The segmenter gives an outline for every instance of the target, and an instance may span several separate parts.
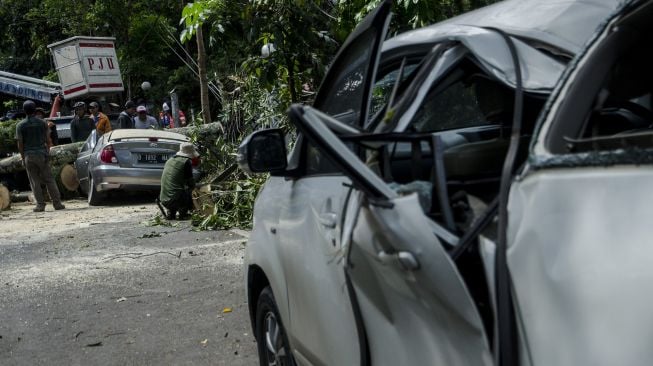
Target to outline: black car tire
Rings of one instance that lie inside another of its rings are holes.
[[[89,175],[88,184],[89,184],[88,189],[88,204],[92,206],[96,206],[101,204],[102,198],[102,194],[96,190],[95,183],[92,175]]]
[[[256,314],[256,337],[258,348],[259,358],[261,366],[294,366],[295,363],[291,353],[285,330],[282,324],[274,297],[269,286],[262,290],[258,298]]]

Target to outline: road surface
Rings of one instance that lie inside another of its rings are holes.
[[[147,223],[158,214],[152,197],[126,196],[115,199],[111,206],[89,207],[84,200],[66,201],[67,210],[54,212],[50,204],[43,213],[33,213],[30,203],[13,204],[11,209],[0,213],[0,365],[257,365],[256,344],[252,335],[243,285],[242,260],[247,231],[193,231],[189,221],[176,221],[172,227]]]

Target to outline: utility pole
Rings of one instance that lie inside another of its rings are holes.
[[[201,97],[201,101],[202,115],[203,123],[208,123],[212,122],[211,119],[210,112],[208,88],[208,81],[206,69],[206,54],[203,37],[202,26],[200,25],[197,29],[196,35],[198,50],[198,72],[200,81]]]

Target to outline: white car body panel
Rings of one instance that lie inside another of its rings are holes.
[[[355,321],[346,288],[342,263],[343,254],[340,249],[340,226],[341,212],[348,188],[342,184],[350,182],[345,176],[315,176],[287,182],[286,192],[275,192],[275,198],[284,203],[279,210],[279,232],[285,240],[280,245],[287,254],[282,259],[286,276],[290,315],[286,328],[292,336],[290,342],[307,357],[316,359],[328,365],[344,365],[357,364],[359,353],[358,340]]]
[[[511,191],[509,209],[508,258],[519,316],[524,332],[521,353],[530,357],[535,365],[648,365],[653,358],[650,333],[653,328],[653,297],[646,294],[653,282],[651,224],[653,220],[653,195],[647,194],[653,185],[653,169],[649,167],[584,168],[543,171],[530,175],[523,181],[514,183]]]
[[[480,316],[467,289],[454,264],[432,230],[433,223],[423,213],[416,193],[390,200],[394,207],[386,208],[371,205],[363,206],[353,236],[351,254],[348,259],[351,275],[367,330],[371,356],[371,365],[424,365],[431,364],[454,365],[492,365],[492,359]],[[412,258],[418,267],[406,267]],[[405,257],[408,262],[400,261],[399,256]]]
[[[256,206],[269,212],[260,216],[250,237],[247,252],[247,262],[260,264],[269,279],[291,344],[295,353],[300,353],[300,358],[313,361],[317,364],[341,365],[358,364],[360,354],[356,324],[345,285],[342,253],[340,245],[340,217],[347,188],[342,184],[350,182],[345,176],[314,176],[293,181],[271,176],[257,199]],[[334,218],[335,227],[329,228],[324,225],[329,218]],[[276,238],[282,235],[285,240],[269,242],[270,237]],[[268,235],[273,228],[279,235]],[[269,218],[278,218],[278,221],[268,221]]]

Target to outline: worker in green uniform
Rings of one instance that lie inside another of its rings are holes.
[[[158,202],[167,209],[166,218],[170,220],[174,220],[178,211],[181,220],[189,218],[188,212],[192,210],[193,205],[192,200],[192,191],[195,186],[192,170],[192,160],[198,158],[198,154],[193,144],[185,142],[181,144],[179,150],[174,157],[170,158],[165,164],[161,179],[161,188]]]

